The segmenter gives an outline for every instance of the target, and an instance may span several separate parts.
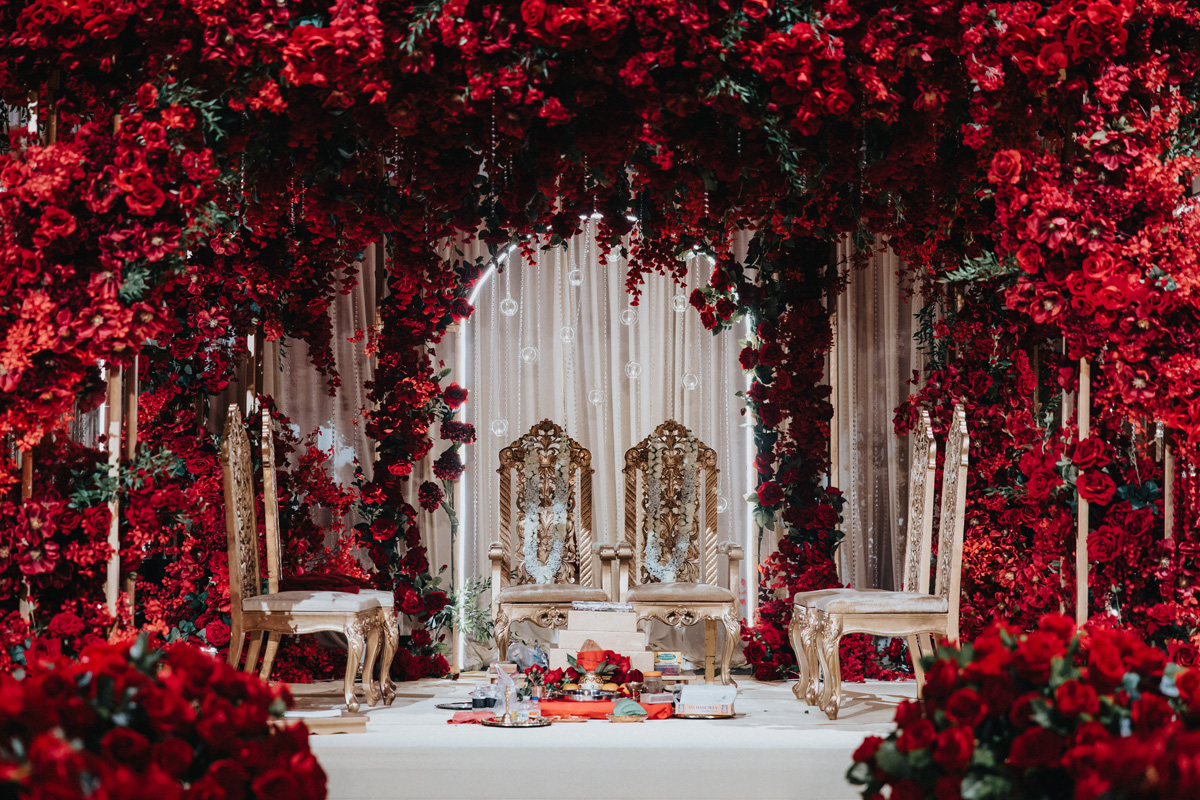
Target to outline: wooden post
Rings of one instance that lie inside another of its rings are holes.
[[[1079,494],[1077,488],[1076,586],[1076,624],[1082,626],[1088,618],[1088,534],[1089,521],[1088,502]],[[1078,400],[1078,436],[1080,443],[1090,436],[1090,365],[1086,358],[1081,358],[1080,363],[1079,393]]]
[[[139,357],[135,356],[129,372],[123,381],[124,397],[124,422],[126,449],[125,456],[127,463],[132,463],[135,458],[138,443],[139,395]],[[126,601],[132,619],[135,603],[136,579],[135,574],[130,574],[125,581]],[[119,553],[113,556],[117,561],[116,571],[120,573]]]
[[[122,410],[122,369],[116,366],[108,366],[106,370],[106,380],[108,389],[106,403],[107,417],[104,429],[108,437],[106,443],[110,476],[118,477],[121,457]],[[113,552],[107,565],[106,584],[106,607],[110,615],[115,615],[120,591],[120,565],[119,512],[120,508],[119,493],[115,493],[108,506],[111,514],[108,542]]]
[[[1175,500],[1174,493],[1175,471],[1176,467],[1174,450],[1168,441],[1165,451],[1164,464],[1164,506],[1163,510],[1164,524],[1164,539],[1173,539],[1175,513],[1174,504]]]
[[[31,498],[33,486],[33,454],[31,450],[20,451],[22,476],[21,485],[21,502],[27,501]],[[23,621],[30,625],[33,621],[33,605],[31,600],[28,581],[22,577],[19,589],[19,613]]]

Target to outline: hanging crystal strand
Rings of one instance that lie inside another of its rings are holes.
[[[494,402],[489,430],[496,437],[504,437],[508,431],[507,409],[509,404],[510,385],[508,376],[509,372],[497,346],[498,311],[497,302],[499,291],[496,280],[488,287],[490,312],[488,317],[489,339],[488,363],[494,370],[499,363],[499,376],[493,378],[500,389],[498,400]],[[506,278],[510,264],[504,263]]]
[[[246,196],[245,155],[244,150],[239,154],[238,169],[239,174],[238,193],[236,200],[238,212],[238,220],[239,226],[244,224],[245,218]]]

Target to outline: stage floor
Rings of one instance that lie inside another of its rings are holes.
[[[841,717],[833,722],[794,698],[790,683],[760,683],[739,675],[738,718],[722,720],[669,720],[630,725],[595,721],[525,730],[503,730],[445,723],[453,712],[436,709],[435,703],[463,699],[483,674],[467,675],[461,681],[430,680],[401,684],[394,706],[369,709],[366,734],[312,735],[311,747],[328,775],[331,800],[513,798],[523,800],[607,800],[611,798],[652,798],[660,800],[811,798],[815,800],[853,800],[859,796],[844,778],[853,752],[867,735],[888,733],[897,703],[915,696],[915,682],[845,684]],[[300,707],[333,707],[334,698],[309,696],[306,687],[295,687]]]

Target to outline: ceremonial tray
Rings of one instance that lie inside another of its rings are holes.
[[[525,722],[504,722],[502,717],[493,717],[479,721],[484,726],[490,727],[513,728],[531,728],[546,727],[552,725],[548,719],[538,718],[531,719]]]

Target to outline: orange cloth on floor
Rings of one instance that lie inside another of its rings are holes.
[[[448,724],[478,724],[484,719],[490,718],[494,716],[498,716],[503,713],[503,709],[499,709],[499,715],[496,708],[489,708],[485,709],[476,709],[469,711],[459,711],[454,713],[451,719],[447,720]]]
[[[539,705],[542,716],[583,716],[592,718],[603,719],[612,712],[615,703],[606,701],[588,702],[583,702],[568,700],[541,700]],[[655,704],[643,704],[642,707],[647,711],[648,719],[667,719],[673,715],[673,704],[669,703]]]

